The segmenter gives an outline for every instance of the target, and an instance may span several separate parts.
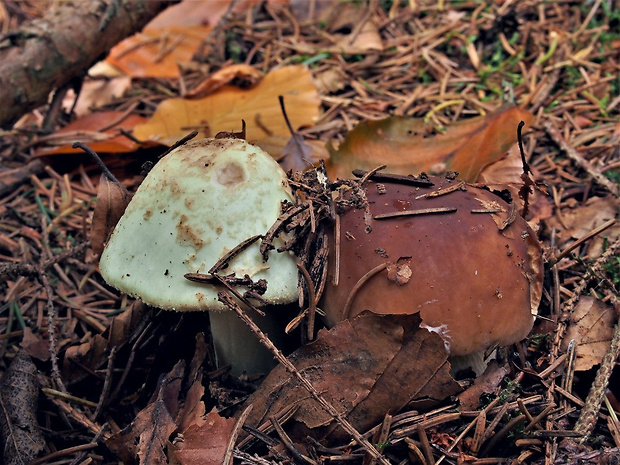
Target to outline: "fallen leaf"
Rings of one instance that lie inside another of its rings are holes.
[[[111,319],[110,324],[103,334],[97,334],[86,338],[81,344],[68,347],[64,353],[62,375],[66,383],[73,383],[81,380],[104,365],[108,360],[109,351],[113,347],[120,347],[128,341],[136,330],[149,310],[139,299],[133,303],[127,310]],[[86,369],[76,369],[76,367],[83,367]]]
[[[287,166],[283,162],[287,153],[284,148],[291,142],[291,138],[279,135],[272,135],[256,141],[255,144],[271,155],[275,160],[280,162],[283,167]],[[317,140],[304,140],[304,145],[309,148],[310,156],[309,160],[315,163],[320,160],[325,160],[329,158],[329,153],[323,141]],[[309,164],[305,163],[303,169],[307,168]]]
[[[577,345],[576,350],[575,371],[585,371],[601,363],[603,358],[609,347],[613,335],[615,323],[618,319],[617,313],[611,305],[589,296],[582,296],[570,316],[570,322],[562,342],[562,350],[566,351],[570,341],[574,340]]]
[[[186,26],[176,25],[160,27],[147,26],[142,32],[129,38],[112,48],[106,60],[110,64],[128,76],[140,78],[178,78],[180,74],[177,63],[186,63],[190,61],[210,32],[210,27],[199,25],[192,25]]]
[[[315,76],[315,81],[321,94],[335,93],[345,88],[348,82],[348,78],[345,72],[340,68],[329,68],[326,70],[321,72]]]
[[[70,123],[50,136],[41,138],[40,144],[34,155],[41,156],[76,153],[86,156],[81,148],[73,148],[72,144],[77,141],[85,143],[94,151],[100,153],[126,153],[135,151],[141,146],[133,140],[121,133],[121,131],[131,132],[135,125],[145,122],[145,118],[135,115],[127,115],[123,112],[116,111],[94,112]],[[41,145],[46,143],[47,147]]]
[[[122,216],[132,196],[128,190],[118,182],[111,180],[104,174],[102,174],[98,185],[97,201],[94,208],[90,235],[92,252],[96,255],[100,255],[103,251],[105,244],[117,223]]]
[[[572,208],[562,208],[561,217],[553,217],[548,220],[545,225],[549,230],[555,229],[557,233],[556,238],[557,244],[562,250],[604,223],[618,216],[618,200],[610,195],[605,197],[590,197],[585,204],[575,202]],[[620,239],[620,221],[588,241],[586,247],[586,252],[589,258],[594,259],[603,252],[604,242],[612,243]]]
[[[37,402],[39,391],[37,379],[37,368],[25,352],[19,351],[3,376],[0,388],[0,429],[3,463],[7,465],[21,465],[31,462],[45,446],[45,440],[40,430],[37,420]]]
[[[141,140],[151,140],[170,145],[184,136],[190,131],[196,129],[200,131],[199,137],[210,137],[219,132],[226,132],[239,128],[243,119],[247,124],[246,133],[248,141],[259,140],[269,135],[289,136],[289,132],[280,108],[278,96],[283,95],[287,103],[291,123],[295,128],[312,124],[319,114],[320,98],[308,69],[302,66],[287,66],[273,71],[266,75],[258,85],[250,89],[244,90],[227,85],[210,95],[201,99],[192,100],[179,98],[167,99],[160,104],[149,121],[134,128],[134,136]]]
[[[202,382],[202,367],[208,350],[203,333],[196,336],[196,348],[187,374],[185,368],[185,362],[181,360],[161,379],[151,401],[136,417],[129,426],[107,440],[106,445],[121,457],[124,461],[132,463],[139,456],[139,464],[151,464],[170,463],[168,459],[177,452],[169,441],[173,432],[189,433],[190,441],[202,439],[201,431],[196,438],[195,433],[206,422],[203,418],[205,407],[201,399],[204,393]],[[180,463],[196,463],[190,461]]]
[[[365,18],[353,29],[351,33],[343,37],[337,42],[337,46],[341,48],[342,53],[349,54],[356,54],[365,53],[371,51],[379,51],[383,50],[383,43],[377,26],[371,18]]]
[[[189,374],[187,378],[190,386],[185,397],[184,402],[177,416],[178,430],[183,433],[192,425],[202,422],[206,409],[204,402],[202,400],[205,390],[202,380],[203,376],[203,371],[202,367],[207,356],[209,349],[203,333],[196,334],[196,347],[194,355],[190,363]]]
[[[177,462],[182,465],[222,465],[229,440],[232,434],[236,422],[234,418],[225,419],[218,414],[214,409],[203,418],[193,424],[183,432],[183,440],[175,444],[171,452]]]
[[[286,123],[290,133],[291,137],[282,150],[282,158],[278,160],[280,164],[285,171],[290,171],[294,172],[303,171],[312,166],[320,160],[317,155],[319,155],[315,150],[315,146],[306,142],[303,136],[295,131],[291,124],[286,111],[284,99],[280,96],[279,98],[282,111]]]
[[[31,357],[43,361],[48,361],[50,356],[49,347],[49,340],[46,338],[42,338],[35,334],[27,325],[24,329],[23,339],[20,344],[24,352]]]
[[[504,378],[509,374],[507,366],[499,366],[495,360],[492,360],[482,374],[475,379],[473,385],[458,395],[461,409],[472,411],[478,409],[480,397],[484,394],[497,394],[499,391],[499,387]]]
[[[101,107],[112,102],[116,99],[121,97],[131,86],[131,78],[127,76],[122,76],[109,79],[90,79],[85,81],[80,90],[77,102],[73,110],[77,117],[84,117],[92,112],[92,108]],[[71,90],[63,100],[63,106],[67,112],[74,106],[75,98],[75,93]]]
[[[332,148],[328,171],[332,178],[350,178],[352,169],[371,170],[383,164],[387,165],[386,171],[396,174],[440,173],[447,171],[459,171],[459,178],[471,182],[475,182],[483,168],[504,157],[507,151],[516,141],[517,125],[522,120],[529,125],[534,119],[533,115],[516,107],[508,107],[485,116],[458,121],[448,126],[445,132],[438,133],[421,119],[395,116],[381,120],[362,122],[346,135],[345,139],[337,149]]]
[[[365,431],[380,421],[387,412],[396,413],[410,401],[421,396],[441,400],[455,393],[460,387],[449,375],[449,365],[443,341],[438,335],[419,328],[419,316],[381,316],[366,312],[350,322],[346,319],[330,330],[320,330],[317,340],[297,350],[289,357],[292,363],[336,409],[360,431]],[[282,366],[278,366],[270,373],[261,386],[245,403],[254,406],[245,423],[255,427],[295,405],[297,409],[287,426],[287,431],[293,438],[302,439],[308,434],[317,439],[339,440],[345,433],[339,429],[332,418]]]
[[[258,83],[263,78],[262,73],[255,68],[245,64],[237,64],[228,66],[213,73],[210,76],[184,95],[185,98],[201,98],[211,93],[227,84],[231,84],[244,89],[249,89]]]
[[[141,410],[129,426],[105,441],[106,445],[120,457],[124,462],[133,463],[138,456],[140,464],[168,464],[166,452],[169,438],[176,428],[175,420],[180,407],[179,400],[185,364],[182,359],[173,368],[160,382],[154,400]]]
[[[176,4],[167,8],[155,18],[149,22],[148,27],[159,28],[164,28],[172,26],[193,26],[197,25],[208,26],[215,26],[229,7],[231,0],[221,0],[206,3],[193,0],[183,0]]]
[[[523,211],[524,204],[523,199],[519,196],[519,192],[523,185],[523,181],[520,176],[524,173],[518,144],[513,144],[507,152],[506,156],[495,162],[485,167],[480,174],[477,181],[483,184],[493,190],[501,192],[506,189],[510,192],[511,199],[517,206],[519,212]],[[551,217],[553,213],[553,204],[547,195],[543,194],[539,189],[533,189],[529,197],[529,213],[526,218],[530,226],[534,231],[538,230],[540,222]]]

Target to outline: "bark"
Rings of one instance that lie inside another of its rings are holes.
[[[73,78],[80,75],[108,53],[113,46],[123,39],[140,30],[161,11],[178,0],[77,0],[59,2],[59,6],[49,11],[43,18],[30,22],[19,29],[0,37],[0,125],[5,129],[22,115],[46,102],[51,91],[66,84]]]

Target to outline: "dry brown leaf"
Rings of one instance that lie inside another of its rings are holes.
[[[383,42],[377,26],[372,19],[368,19],[359,26],[359,32],[357,29],[353,29],[352,33],[343,37],[337,42],[337,46],[341,48],[342,53],[351,54],[355,54],[364,53],[370,51],[379,51],[383,50]]]
[[[522,120],[528,125],[534,120],[533,115],[516,107],[508,107],[483,117],[479,117],[458,121],[452,124],[443,132],[434,134],[434,128],[420,119],[396,116],[380,120],[363,122],[347,134],[346,138],[338,148],[330,150],[331,156],[328,166],[328,172],[332,178],[350,178],[352,169],[370,170],[380,165],[387,165],[386,171],[396,174],[417,174],[424,171],[431,173],[450,171],[458,171],[461,179],[471,182],[475,182],[483,168],[504,157],[507,151],[516,141],[518,123]]]
[[[96,255],[100,255],[103,251],[105,244],[117,223],[122,216],[128,204],[131,199],[132,195],[126,188],[119,183],[111,180],[104,174],[102,174],[98,185],[97,201],[94,208],[90,235],[92,252]]]
[[[50,358],[49,347],[49,339],[40,337],[33,332],[27,325],[24,329],[24,333],[22,341],[20,345],[25,353],[31,357],[35,358],[42,361],[46,361]]]
[[[152,118],[146,123],[135,127],[134,136],[141,140],[151,140],[170,145],[183,137],[192,130],[196,129],[200,131],[200,137],[209,137],[221,132],[227,132],[240,128],[242,119],[247,122],[246,135],[248,141],[257,141],[269,135],[290,136],[279,105],[278,96],[283,95],[287,103],[289,119],[294,128],[312,124],[319,114],[320,98],[309,71],[304,66],[287,66],[273,71],[266,75],[260,83],[251,89],[245,90],[227,85],[205,98],[193,100],[177,98],[165,100],[159,105]]]
[[[584,205],[575,202],[574,208],[562,208],[561,219],[556,217],[550,218],[546,223],[547,229],[557,229],[557,243],[560,248],[568,247],[573,241],[581,238],[602,224],[618,216],[618,200],[610,195],[606,197],[590,197]],[[587,255],[593,259],[602,254],[604,242],[613,243],[620,237],[620,222],[617,223],[587,242]]]
[[[315,81],[321,94],[326,94],[338,92],[346,87],[348,79],[348,77],[344,71],[340,68],[330,68],[315,75]]]
[[[582,296],[572,313],[570,317],[570,322],[563,340],[562,349],[566,351],[570,341],[574,340],[577,345],[576,349],[575,370],[580,371],[588,370],[594,366],[600,364],[609,347],[614,331],[614,326],[618,318],[617,313],[611,305],[589,296]]]
[[[133,152],[141,146],[133,140],[121,134],[121,130],[129,132],[138,124],[144,123],[146,119],[136,115],[128,115],[118,111],[104,111],[90,114],[76,120],[49,136],[44,141],[47,147],[39,147],[34,154],[38,156],[75,153],[84,156],[84,151],[80,148],[75,148],[71,145],[77,141],[84,142],[94,151],[100,153],[122,153]]]
[[[263,77],[262,73],[255,68],[245,64],[234,64],[219,70],[212,74],[193,89],[184,94],[186,98],[202,98],[227,84],[232,84],[243,89],[248,89],[256,85]]]
[[[283,167],[287,166],[283,162],[287,154],[286,153],[285,148],[291,141],[290,137],[273,135],[266,137],[256,142],[255,144],[271,155],[275,160],[280,162]],[[309,160],[315,163],[321,159],[325,160],[329,158],[329,153],[323,141],[317,140],[304,140],[304,145],[309,148],[310,156]],[[307,168],[309,165],[304,163],[303,169]]]
[[[499,391],[499,385],[508,374],[510,370],[505,366],[499,366],[494,359],[488,365],[484,373],[475,379],[474,384],[458,395],[461,409],[473,411],[478,409],[480,397],[484,394],[497,394]]]
[[[203,334],[197,334],[195,352],[189,367],[189,373],[185,374],[185,363],[182,359],[161,380],[151,402],[139,413],[129,427],[111,437],[106,444],[125,461],[133,463],[138,456],[140,464],[152,464],[169,463],[170,455],[178,458],[174,447],[169,441],[171,435],[174,431],[189,433],[191,443],[192,439],[203,439],[204,430],[195,438],[194,432],[206,422],[203,418],[205,407],[201,399],[204,393],[202,382],[202,366],[208,350]],[[180,398],[181,392],[185,393],[183,402]],[[179,463],[197,463],[189,461],[182,461]],[[186,456],[191,458],[193,454]]]
[[[39,391],[37,379],[37,368],[25,352],[19,351],[4,374],[0,388],[0,429],[3,463],[7,465],[21,465],[29,463],[42,451],[45,445],[45,440],[40,430],[37,420],[37,402]]]
[[[419,317],[386,316],[364,313],[351,322],[345,320],[330,330],[321,330],[315,342],[299,349],[290,356],[290,360],[312,383],[319,392],[361,432],[380,422],[386,412],[397,412],[414,398],[427,397],[439,400],[455,393],[459,386],[449,377],[449,366],[443,341],[438,335],[419,328]],[[330,440],[340,439],[344,433],[338,429],[334,421],[285,370],[281,365],[270,373],[261,386],[248,400],[246,404],[254,407],[245,423],[257,427],[269,418],[294,406],[298,409],[286,429],[293,437],[304,438],[307,433],[320,440],[330,434]]]
[[[201,424],[206,411],[205,405],[202,399],[205,390],[202,381],[203,372],[202,367],[209,349],[203,333],[199,333],[196,337],[196,349],[189,368],[188,383],[190,386],[185,397],[184,402],[177,417],[178,431],[183,433],[192,425]]]
[[[176,462],[182,465],[222,465],[229,440],[232,434],[236,422],[234,418],[226,419],[222,417],[214,410],[207,414],[204,418],[194,423],[187,429],[183,432],[183,440],[175,444],[171,452]]]
[[[141,301],[136,301],[126,310],[112,319],[109,326],[103,334],[96,334],[78,345],[68,347],[64,354],[62,375],[64,380],[68,383],[79,381],[102,366],[107,362],[109,352],[112,347],[120,347],[128,341],[149,310]]]
[[[144,465],[168,463],[166,451],[170,436],[176,428],[175,419],[179,410],[179,395],[181,388],[185,363],[181,359],[161,381],[158,387],[156,398],[139,413],[129,427],[114,435],[106,441],[106,445],[120,457],[124,462],[133,463],[138,456],[140,464]]]

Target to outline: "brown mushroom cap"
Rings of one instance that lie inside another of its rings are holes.
[[[440,333],[449,345],[451,355],[465,355],[485,350],[495,345],[504,346],[522,340],[531,330],[542,292],[542,258],[540,246],[532,230],[510,205],[489,191],[454,180],[432,177],[433,187],[414,187],[396,183],[380,184],[370,181],[363,185],[372,217],[364,214],[364,209],[348,207],[340,214],[340,268],[335,286],[335,250],[330,255],[330,271],[322,301],[329,325],[353,317],[366,309],[381,314],[410,314],[419,312],[425,326]],[[443,212],[410,214],[380,219],[381,215],[407,211],[429,211],[429,209],[449,209]],[[448,193],[436,196],[428,195],[446,189]]]

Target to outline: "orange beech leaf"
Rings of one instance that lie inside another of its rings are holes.
[[[203,97],[213,92],[223,86],[230,83],[234,80],[239,83],[235,86],[246,89],[250,88],[257,84],[262,79],[262,73],[252,66],[244,64],[235,64],[224,68],[217,71],[211,75],[205,80],[200,83],[197,87],[189,91],[185,95],[186,98],[198,98]]]
[[[71,147],[74,142],[83,142],[98,153],[125,153],[134,151],[141,146],[128,137],[121,134],[121,130],[129,132],[138,124],[143,123],[146,119],[136,115],[126,115],[122,112],[116,111],[105,111],[92,113],[74,121],[49,136],[42,137],[39,141],[45,143],[48,147],[39,147],[34,154],[38,156],[75,153],[85,154],[82,149]]]
[[[190,61],[210,31],[209,27],[197,25],[189,26],[168,26],[164,28],[147,27],[142,32],[123,41],[112,49],[106,61],[125,74],[132,77],[141,77],[178,78],[180,74],[177,63],[186,63]]]
[[[392,117],[380,120],[363,122],[350,131],[338,149],[332,149],[328,172],[332,178],[350,178],[352,169],[369,170],[383,164],[387,165],[386,172],[398,174],[416,174],[423,171],[435,173],[451,170],[460,172],[460,178],[474,183],[484,167],[502,158],[510,147],[516,142],[518,123],[523,120],[529,126],[535,118],[528,112],[515,107],[506,107],[486,116],[471,118],[456,122],[448,126],[444,132],[437,133],[432,126],[421,119],[405,117]]]
[[[247,122],[246,137],[248,141],[259,140],[269,135],[291,136],[279,105],[278,96],[283,95],[286,99],[289,118],[294,128],[312,124],[319,114],[320,97],[308,69],[302,66],[287,66],[273,71],[266,75],[259,84],[250,89],[244,90],[227,85],[204,98],[192,100],[180,98],[173,98],[161,102],[151,119],[146,123],[135,127],[134,136],[141,140],[150,140],[170,145],[193,130],[199,130],[200,137],[211,137],[220,132],[226,132],[241,128],[241,119]]]

